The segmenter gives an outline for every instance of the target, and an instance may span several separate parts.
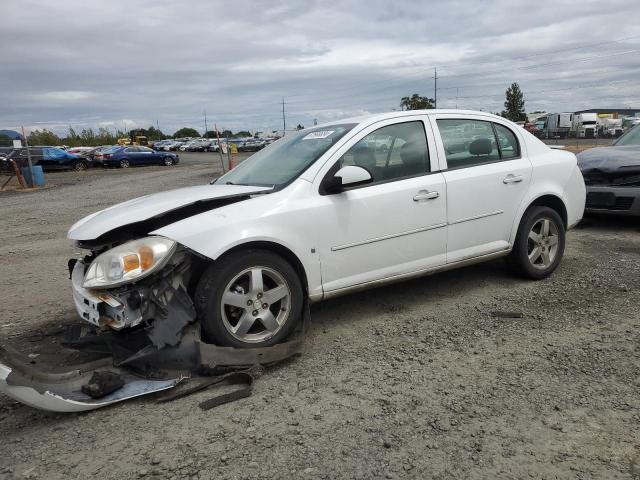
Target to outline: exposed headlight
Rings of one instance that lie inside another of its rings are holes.
[[[101,254],[91,263],[85,275],[83,284],[83,288],[108,288],[139,280],[159,269],[164,265],[176,248],[176,242],[166,238],[152,236],[128,242]]]

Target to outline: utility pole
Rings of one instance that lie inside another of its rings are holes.
[[[206,137],[207,132],[208,130],[207,123],[207,119],[206,110],[203,110],[204,119],[205,131],[204,136]]]
[[[458,108],[458,99],[459,91],[459,87],[456,87],[456,111]]]
[[[286,125],[285,108],[285,104],[284,97],[282,97],[282,109],[283,127],[283,136],[285,135],[286,131]]]
[[[438,68],[434,67],[434,108],[437,108],[437,69]]]

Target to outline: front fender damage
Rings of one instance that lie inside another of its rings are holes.
[[[239,349],[205,343],[200,336],[200,327],[189,291],[193,273],[198,271],[198,257],[185,249],[160,272],[139,283],[100,292],[83,291],[77,280],[83,277],[85,267],[82,260],[70,265],[75,302],[80,314],[88,322],[69,327],[63,346],[104,357],[100,360],[56,371],[36,369],[29,359],[10,349],[0,347],[0,392],[32,407],[57,412],[77,412],[95,409],[137,397],[174,388],[180,383],[198,376],[209,377],[201,384],[208,386],[239,378],[228,374],[235,371],[242,378],[254,379],[261,368],[280,362],[300,353],[304,333],[309,323],[309,308],[307,304],[297,331],[286,341],[271,347]],[[204,403],[209,407],[248,396],[252,382],[248,382],[248,387],[234,395],[223,396]],[[185,395],[179,392],[173,398]]]

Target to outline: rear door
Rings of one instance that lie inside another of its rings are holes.
[[[143,163],[138,151],[138,147],[134,146],[129,146],[124,149],[123,153],[123,157],[124,157],[128,158],[131,165],[137,165]]]
[[[519,132],[510,125],[482,115],[467,115],[435,114],[430,117],[435,134],[438,151],[441,159],[445,161],[443,173],[447,192],[447,263],[452,263],[479,256],[503,251],[510,248],[510,237],[516,214],[531,181],[532,166],[522,147],[523,143]]]

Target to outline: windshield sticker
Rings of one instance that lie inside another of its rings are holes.
[[[320,131],[312,132],[306,135],[302,140],[324,139],[334,133],[334,130],[323,130],[325,131]]]

